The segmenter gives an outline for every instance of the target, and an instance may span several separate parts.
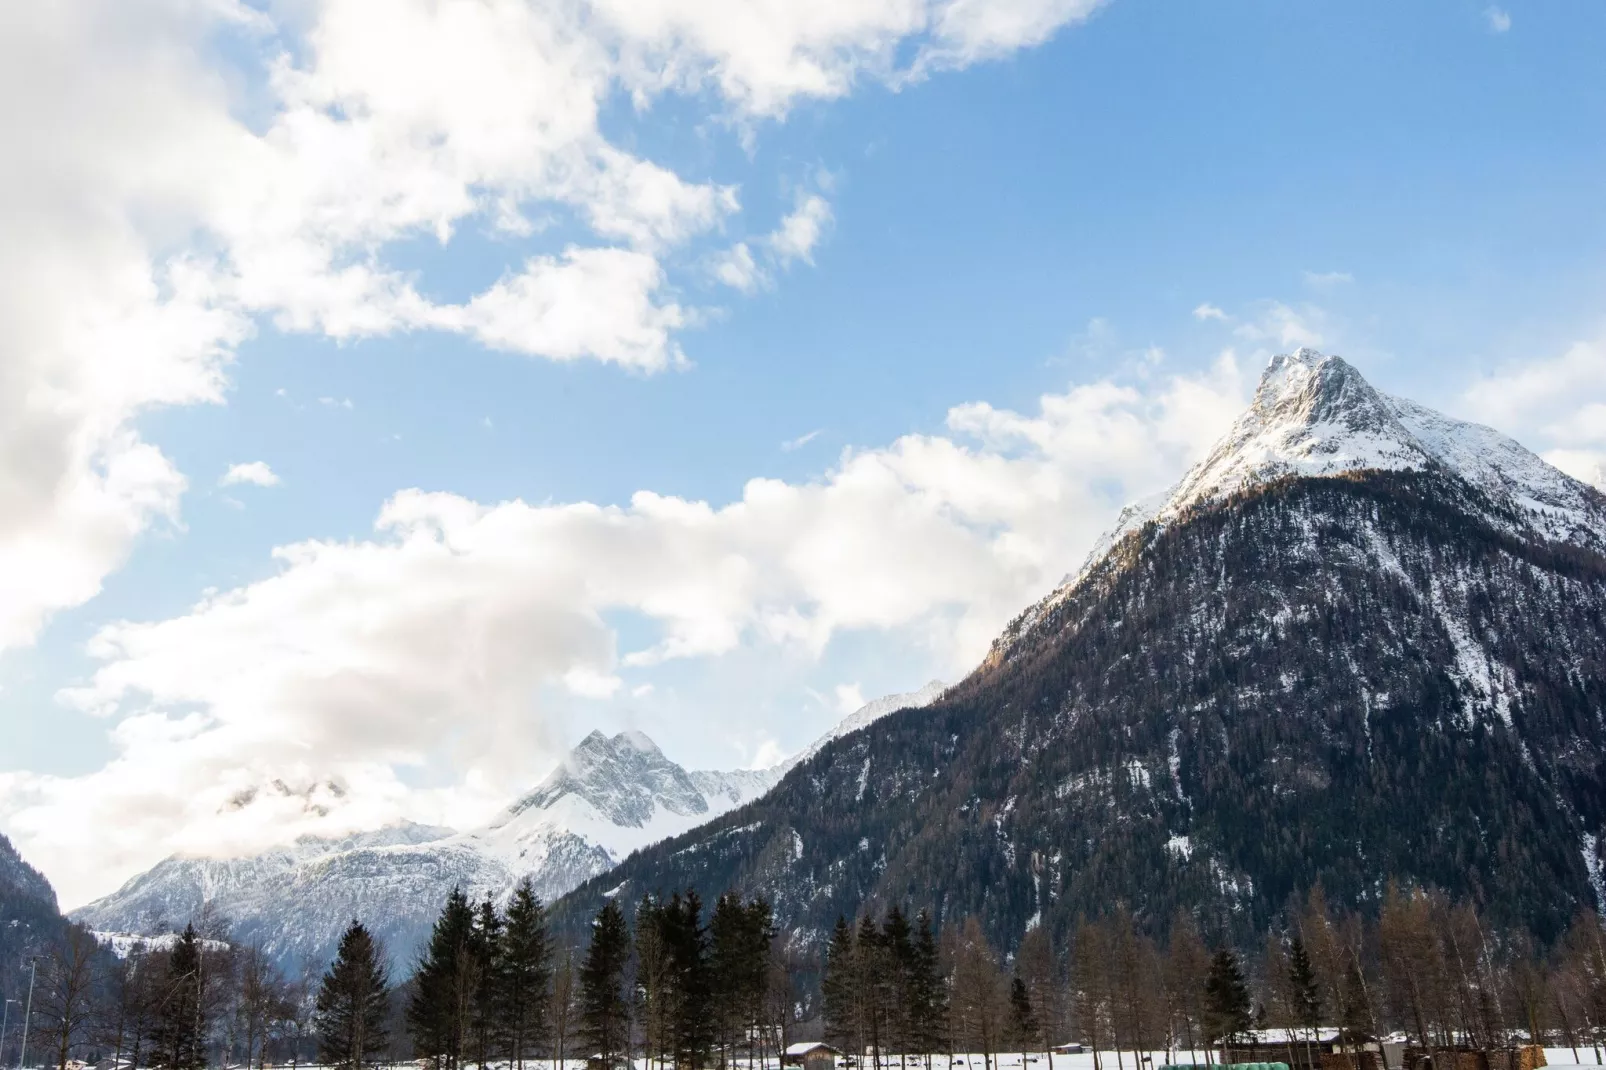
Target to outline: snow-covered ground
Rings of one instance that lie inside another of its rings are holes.
[[[1144,1070],[1172,1064],[1220,1063],[1220,1052],[1173,1050],[1155,1050],[1136,1053],[1130,1050],[1118,1052],[1112,1050],[1099,1052],[1096,1063],[1094,1052],[1052,1055],[1052,1070]],[[1049,1070],[1050,1056],[1039,1051],[1023,1053],[996,1053],[991,1059],[992,1070]],[[1579,1047],[1576,1060],[1572,1049],[1546,1047],[1547,1065],[1565,1070],[1572,1067],[1594,1067],[1606,1065],[1606,1061],[1598,1061],[1594,1049]],[[989,1061],[979,1054],[957,1054],[952,1057],[936,1056],[931,1063],[932,1070],[976,1070],[987,1067]],[[584,1059],[568,1059],[561,1069],[555,1060],[525,1060],[524,1070],[585,1070]],[[925,1060],[910,1055],[902,1063],[896,1055],[882,1059],[881,1070],[925,1070]],[[762,1065],[742,1059],[734,1060],[734,1070],[778,1070],[778,1061],[770,1056]],[[656,1063],[636,1058],[633,1062],[634,1070],[666,1070]],[[294,1070],[329,1070],[315,1064],[302,1063]],[[859,1070],[874,1070],[873,1062],[866,1058]],[[491,1064],[491,1070],[511,1070],[506,1063]],[[270,1066],[268,1070],[292,1070],[288,1063],[281,1066]],[[419,1064],[408,1061],[397,1066],[413,1067]]]

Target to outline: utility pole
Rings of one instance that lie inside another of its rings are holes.
[[[37,966],[37,956],[30,959],[30,982],[23,1025],[23,1031],[18,1066],[20,1070],[25,1066],[26,1047],[31,1019],[31,1003]]]

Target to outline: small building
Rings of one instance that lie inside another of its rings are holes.
[[[836,1070],[838,1057],[841,1053],[832,1046],[819,1042],[801,1042],[790,1045],[786,1050],[783,1057],[783,1065],[800,1067],[804,1070]]]

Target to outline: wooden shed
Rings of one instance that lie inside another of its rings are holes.
[[[800,1067],[804,1070],[836,1070],[838,1057],[841,1053],[832,1046],[819,1042],[803,1042],[790,1045],[784,1053],[783,1065]]]

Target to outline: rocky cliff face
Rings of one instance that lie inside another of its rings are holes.
[[[1342,360],[1304,351],[1273,360],[1251,407],[1218,446],[1170,492],[1129,515],[1084,568],[1010,625],[980,669],[924,709],[901,710],[824,747],[757,803],[644,852],[572,893],[560,913],[580,920],[611,895],[696,885],[709,895],[734,886],[771,895],[782,923],[810,935],[866,905],[896,901],[948,915],[976,914],[1005,948],[1035,922],[1061,929],[1122,899],[1156,929],[1179,907],[1196,908],[1215,929],[1247,937],[1319,878],[1332,898],[1365,906],[1378,900],[1388,877],[1430,883],[1478,900],[1497,918],[1552,936],[1578,907],[1600,905],[1606,792],[1606,500],[1502,436],[1378,392]]]

